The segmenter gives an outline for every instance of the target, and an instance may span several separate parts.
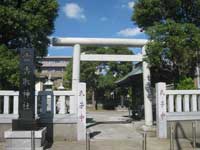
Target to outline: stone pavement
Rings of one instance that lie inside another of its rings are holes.
[[[88,123],[88,129],[91,133],[91,146],[90,150],[142,150],[142,133],[140,129],[144,123],[144,121],[136,121],[130,122],[127,116],[128,112],[105,111],[98,111],[96,112],[89,112],[87,115],[88,118],[90,118],[90,123]],[[56,141],[53,145],[49,150],[86,150],[86,141],[79,142],[71,141]],[[147,137],[147,150],[170,150],[170,143],[168,139],[162,140],[155,137]],[[186,140],[182,139],[175,142],[176,146],[178,142],[178,146],[173,150],[193,150],[191,143],[191,139]],[[0,143],[0,150],[3,150],[4,143]],[[196,141],[200,142],[200,138]],[[199,150],[199,148],[195,150]]]
[[[91,146],[90,150],[142,150],[142,141],[132,140],[92,140],[90,144]],[[85,150],[86,148],[85,142],[56,142],[50,150]],[[159,140],[156,138],[152,138],[152,137],[147,139],[147,150],[170,150],[169,140]],[[181,147],[178,149],[176,146],[175,150],[193,150],[190,143],[186,140],[181,140]],[[200,149],[200,148],[195,149],[198,150]]]
[[[92,140],[90,144],[91,144],[91,146],[90,150],[142,150],[142,145],[141,141],[125,140]],[[57,141],[59,142],[55,142],[53,146],[47,150],[86,150],[86,146],[85,142],[77,142],[61,141]],[[156,138],[150,137],[147,140],[147,150],[170,150],[169,140],[160,140]],[[181,140],[181,149],[175,148],[175,150],[193,150],[190,143],[186,140]],[[0,150],[4,150],[4,143],[0,143]],[[200,148],[195,149],[198,150],[200,150]]]

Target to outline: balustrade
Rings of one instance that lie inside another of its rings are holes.
[[[156,86],[156,101],[157,125],[157,129],[158,137],[163,138],[167,138],[167,121],[185,121],[200,120],[200,90],[166,90],[166,84],[164,83],[157,83]]]
[[[70,101],[73,101],[74,95],[72,91],[37,91],[35,94],[35,115],[38,116],[39,114],[52,113],[53,115],[66,114],[73,113],[72,107],[70,110],[70,104],[74,103]],[[18,110],[19,92],[17,91],[0,91],[0,115],[18,115]]]

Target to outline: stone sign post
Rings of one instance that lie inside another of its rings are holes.
[[[34,86],[35,88],[34,71],[35,67],[34,66],[34,50],[30,48],[25,48],[20,50],[20,80],[19,101],[19,118],[12,121],[12,130],[8,130],[4,132],[5,141],[5,150],[15,150],[44,149],[46,138],[45,140],[46,127],[40,128],[39,128],[37,119],[35,119],[35,91]]]
[[[13,120],[13,125],[12,123],[13,130],[33,130],[36,128],[35,111],[35,92],[34,85],[35,87],[34,70],[35,69],[34,62],[34,49],[28,48],[23,48],[25,49],[20,49],[20,81],[19,100],[19,119],[15,120]]]

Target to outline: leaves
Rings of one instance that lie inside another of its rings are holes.
[[[178,84],[176,89],[181,90],[191,90],[195,89],[194,82],[192,78],[188,78],[184,77],[186,78],[181,79],[179,83]]]
[[[134,6],[134,14],[133,12],[132,20],[137,22],[136,23],[140,26],[139,27],[146,29],[151,26],[154,26],[155,23],[159,23],[163,24],[165,23],[167,19],[169,19],[173,20],[178,23],[192,23],[197,26],[199,27],[200,25],[200,0],[175,0],[171,1],[167,0],[137,0]]]
[[[198,52],[200,49],[200,41],[199,43],[200,35],[200,0],[176,0],[172,1],[162,0],[138,0],[133,8],[135,8],[132,19],[149,35],[150,41],[147,47],[147,60],[150,64],[153,83],[157,82],[162,81],[169,83],[175,83],[175,85],[184,77],[190,77],[194,78],[195,74],[195,68],[197,64],[198,60]]]
[[[19,59],[15,52],[10,51],[5,45],[0,45],[0,78],[0,89],[2,89],[6,90],[11,88],[16,90],[19,85],[19,66],[18,68],[19,63],[18,59]]]
[[[17,1],[9,0],[4,1],[0,1],[0,41],[1,51],[0,58],[1,62],[0,69],[5,70],[0,72],[1,80],[1,84],[0,89],[9,87],[10,89],[15,88],[15,90],[18,85],[18,70],[16,70],[18,63],[18,53],[12,52],[17,50],[17,48],[25,47],[29,47],[29,46],[33,47],[36,51],[36,56],[45,56],[47,53],[47,49],[49,42],[48,36],[53,33],[54,27],[54,21],[57,15],[57,11],[58,5],[56,0],[24,0]],[[8,56],[8,52],[9,50],[13,57]],[[7,68],[4,66],[6,64]],[[6,71],[7,73],[3,72]]]
[[[22,47],[22,44],[28,45],[32,45],[37,51],[37,55],[42,56],[46,55],[47,51],[47,47],[49,43],[47,36],[51,34],[54,28],[53,24],[54,20],[57,15],[57,9],[58,5],[56,1],[54,0],[46,0],[42,1],[38,0],[30,0],[26,1],[22,1],[20,5],[16,2],[5,1],[0,3],[0,36],[0,43],[3,43],[12,49]],[[23,43],[25,39],[29,39],[24,43]]]
[[[193,77],[195,72],[195,67],[194,67],[197,60],[197,56],[196,53],[199,49],[200,47],[200,43],[198,39],[200,38],[200,31],[195,25],[186,23],[186,24],[175,23],[174,21],[168,20],[167,21],[165,25],[161,24],[156,24],[155,26],[148,28],[147,32],[150,36],[153,41],[148,44],[147,51],[148,60],[152,67],[157,67],[161,68],[166,69],[174,75],[174,81],[178,81],[181,75],[182,76],[189,76]]]

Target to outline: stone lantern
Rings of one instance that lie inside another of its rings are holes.
[[[49,75],[48,79],[44,84],[44,90],[47,91],[52,91],[53,83],[51,80],[51,75]]]
[[[44,107],[43,105],[44,108],[46,104],[46,110],[45,108],[46,112],[50,113],[48,112],[53,112],[52,108],[53,102],[52,103],[53,99],[53,93],[49,93],[52,92],[53,82],[51,80],[51,75],[49,75],[48,79],[44,84],[44,89],[45,91],[49,91],[49,92],[46,97],[46,102],[43,102]]]

